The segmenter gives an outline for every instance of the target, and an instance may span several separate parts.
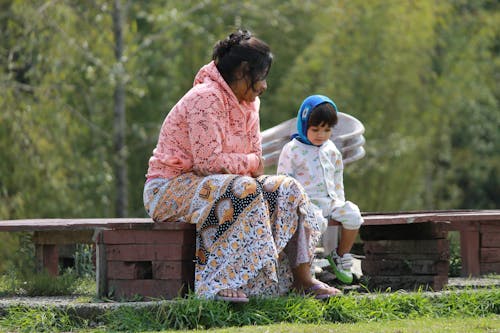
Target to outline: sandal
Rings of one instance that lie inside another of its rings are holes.
[[[226,289],[220,291],[215,295],[214,299],[233,303],[245,303],[249,302],[249,301],[248,297],[244,296],[238,297],[237,295],[236,297],[232,296],[226,296],[220,295],[221,291],[223,293],[229,293],[227,292],[234,293],[238,293],[236,290]]]
[[[324,283],[320,282],[318,282],[307,288],[303,290],[304,295],[307,295],[314,296],[315,299],[321,300],[328,299],[328,298],[341,295],[342,293],[341,291]],[[336,291],[332,294],[324,293],[318,294],[317,291],[323,289],[332,289]]]

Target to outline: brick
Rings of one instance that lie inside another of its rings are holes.
[[[183,298],[189,288],[192,289],[192,281],[174,280],[109,280],[108,285],[109,297],[116,299],[129,298],[133,298],[137,296],[140,296],[148,298],[167,299],[171,299],[178,296]]]
[[[375,226],[365,225],[360,228],[360,236],[362,240],[405,240],[418,239],[427,240],[425,239],[447,238],[447,226],[443,223],[417,223],[419,224],[395,225],[379,225]]]
[[[153,262],[153,279],[180,279],[189,280],[193,278],[195,269],[193,260],[189,261],[157,261]]]
[[[500,232],[489,232],[487,233],[481,233],[481,247],[485,248],[489,247],[494,248],[499,248],[500,246]]]
[[[485,274],[492,273],[500,274],[500,262],[483,263],[483,261],[480,265],[480,270],[481,274]]]
[[[364,242],[364,251],[366,255],[371,254],[398,254],[402,256],[409,254],[431,254],[436,253],[449,252],[449,241],[446,239],[439,239],[437,240],[390,240],[368,241]]]
[[[167,244],[190,245],[195,244],[195,230],[105,230],[103,232],[101,242],[108,244]]]
[[[182,246],[171,244],[166,245],[144,244],[132,244],[128,245],[106,245],[106,256],[108,261],[160,261],[177,260],[181,261],[186,260],[193,260],[195,255],[195,250],[194,246]]]
[[[363,273],[369,276],[383,275],[387,276],[410,275],[447,275],[449,270],[449,261],[445,260],[438,261],[421,259],[413,260],[396,260],[392,259],[370,260],[366,259],[361,262]]]
[[[480,253],[480,262],[483,263],[492,263],[499,262],[500,260],[500,247],[498,248],[481,248]]]
[[[393,291],[403,289],[407,291],[420,289],[439,291],[448,283],[448,275],[432,275],[424,276],[405,275],[403,276],[369,276],[367,279],[367,285],[370,290],[379,290],[383,291],[389,288]]]
[[[500,233],[500,220],[496,220],[498,221],[482,221],[480,225],[480,231],[483,233],[491,233],[493,232]]]
[[[153,279],[152,266],[152,261],[135,261],[131,262],[117,261],[107,261],[107,279],[126,279],[130,280],[135,279]]]

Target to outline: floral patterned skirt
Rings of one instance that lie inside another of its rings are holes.
[[[256,179],[251,177],[225,174],[202,177],[188,173],[169,180],[160,178],[149,180],[144,187],[144,202],[146,210],[153,220],[159,223],[179,221],[196,224],[195,292],[201,296],[211,298],[221,289],[240,289],[249,296],[262,295],[275,296],[288,292],[292,282],[291,267],[312,262],[314,250],[320,236],[319,222],[323,218],[310,202],[300,184],[292,178],[285,176],[262,176]]]

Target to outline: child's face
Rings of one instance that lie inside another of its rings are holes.
[[[331,127],[324,123],[322,123],[318,126],[309,126],[309,127],[307,131],[307,137],[310,142],[314,145],[319,146],[321,145],[329,139],[331,135],[332,129]]]

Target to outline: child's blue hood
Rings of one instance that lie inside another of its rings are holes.
[[[330,103],[334,108],[337,113],[338,111],[336,104],[329,98],[323,95],[311,95],[304,100],[298,112],[297,117],[297,127],[298,133],[292,134],[292,138],[298,138],[302,142],[309,145],[313,145],[307,138],[307,132],[309,119],[313,109],[317,106],[323,103]]]

